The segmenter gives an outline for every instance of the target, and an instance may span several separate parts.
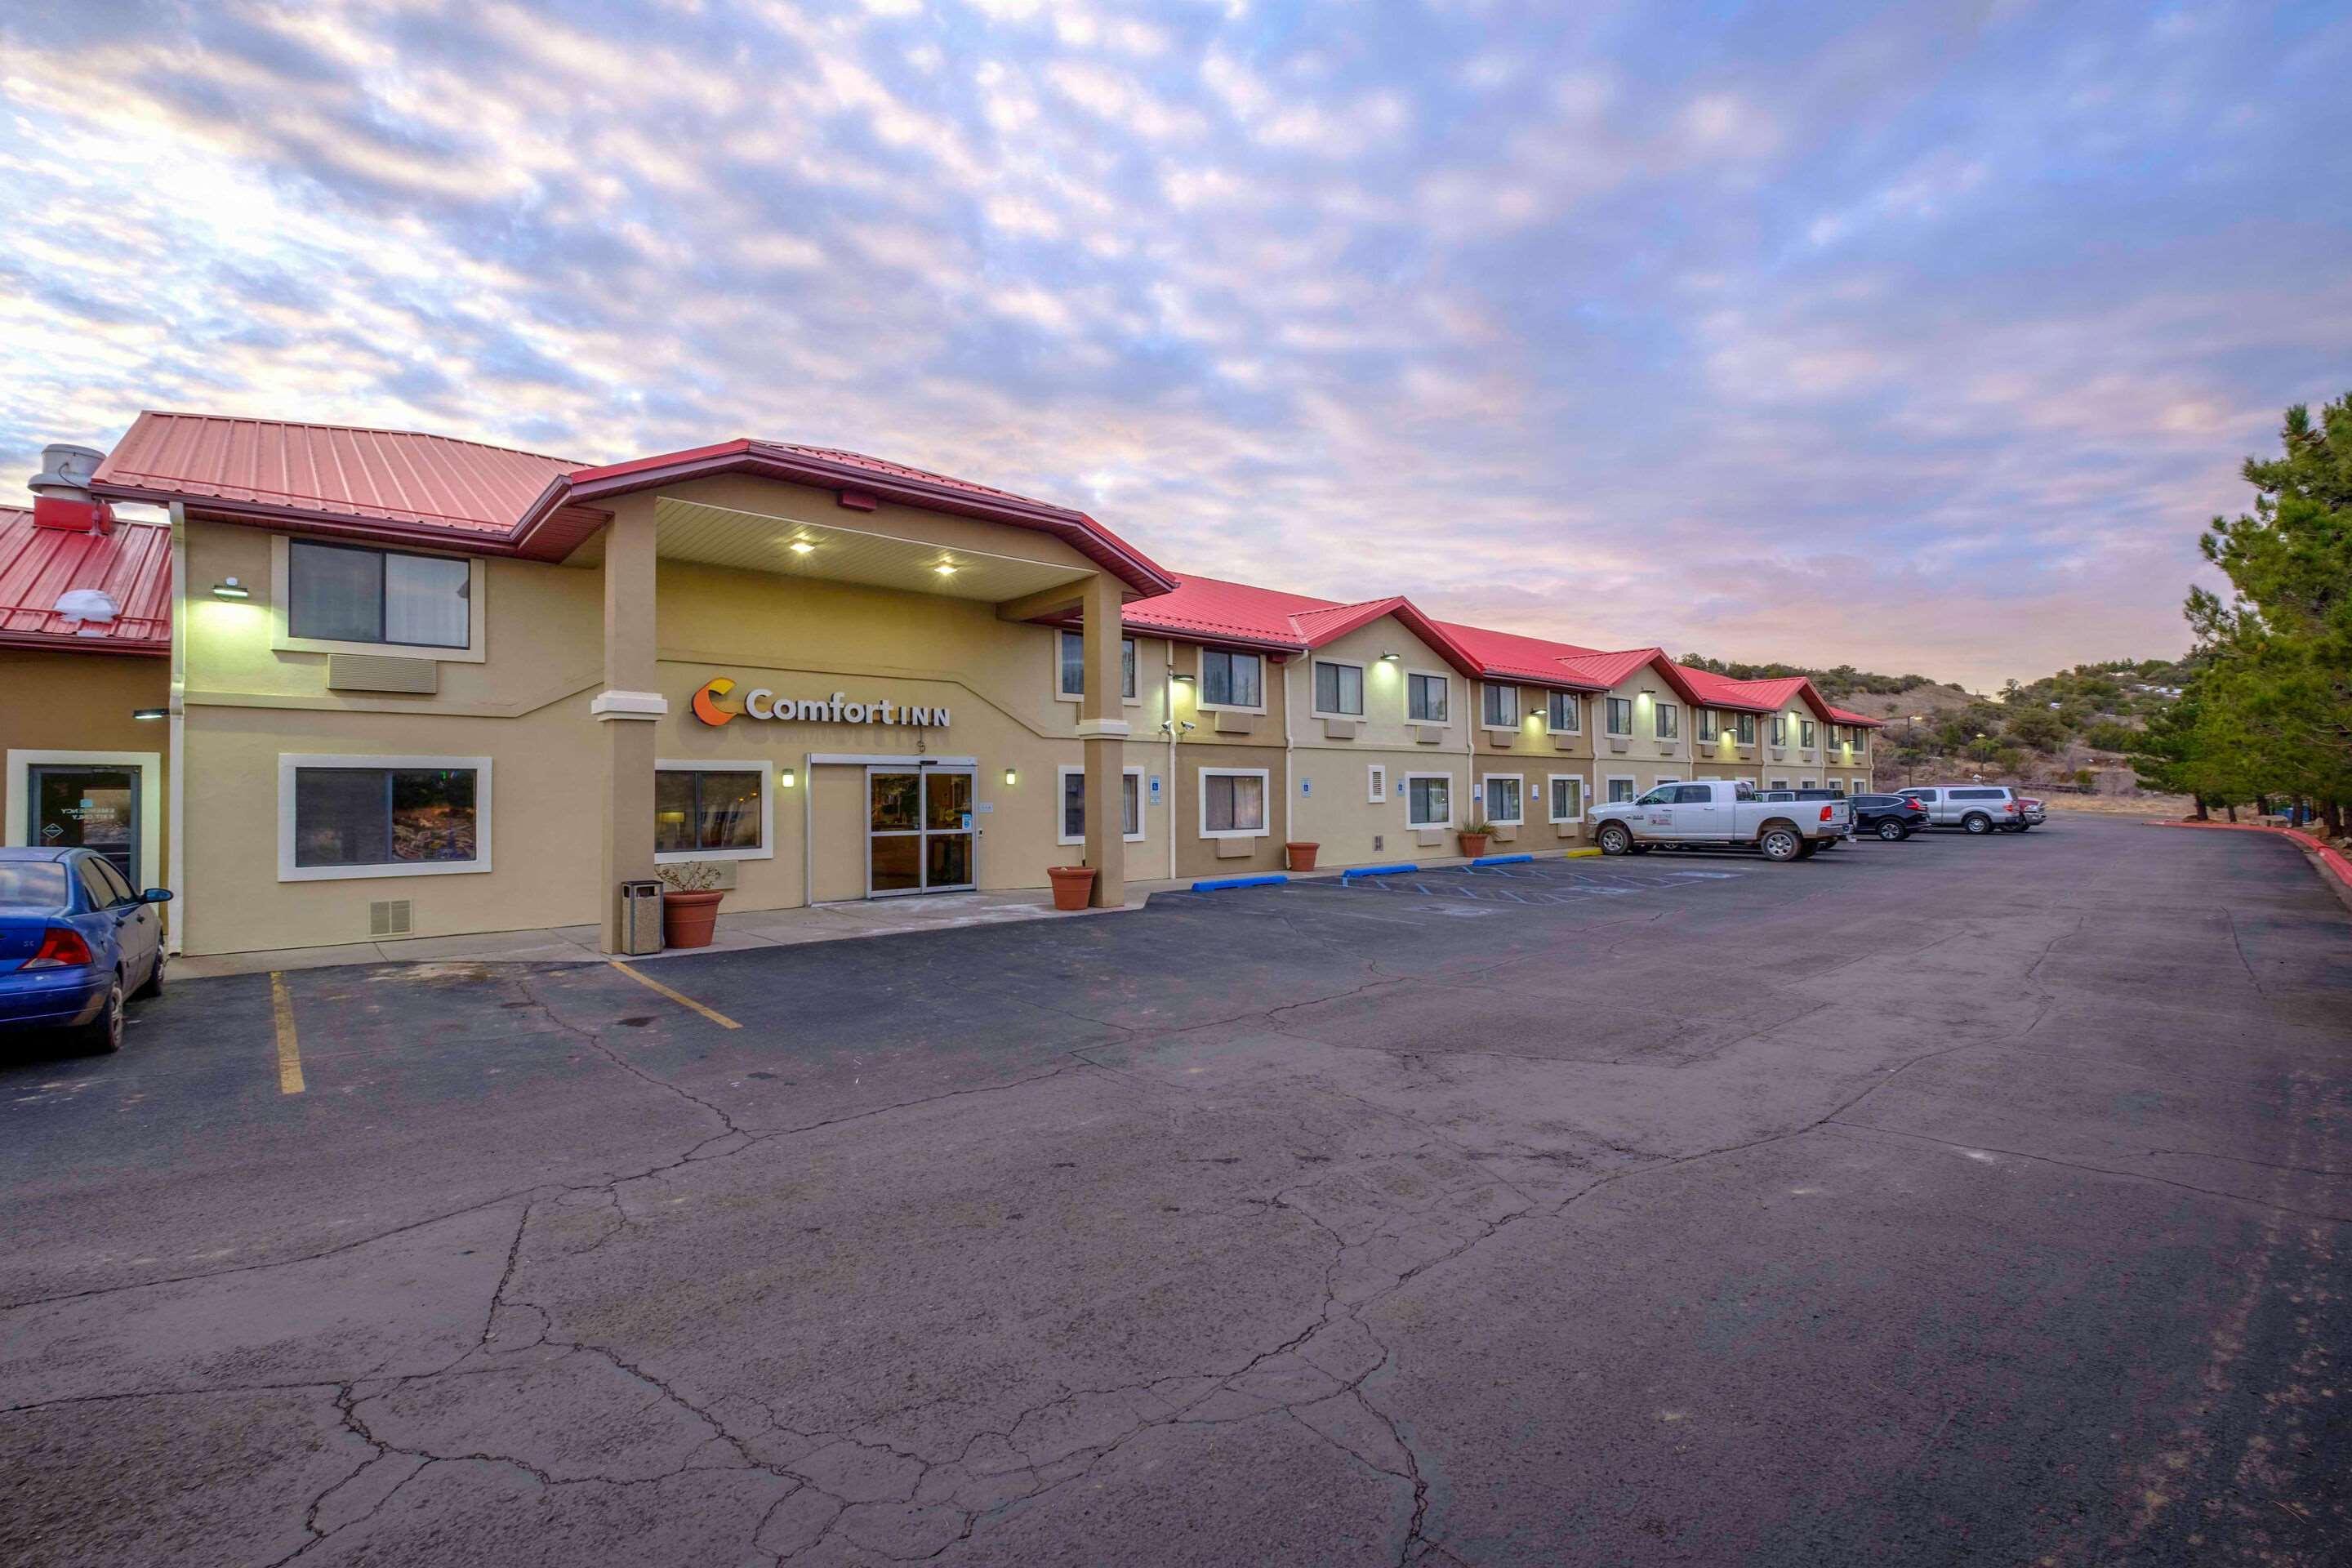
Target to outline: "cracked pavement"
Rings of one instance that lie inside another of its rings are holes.
[[[0,1276],[0,1560],[47,1564],[1306,1563],[2341,1563],[2352,1547],[2344,1357],[2352,1326],[2337,1256],[2352,1211],[2352,920],[2284,843],[2064,817],[2028,837],[1857,844],[1796,867],[1721,856],[1561,863],[1430,891],[1308,886],[1160,898],[1139,914],[668,960],[663,981],[742,1024],[726,1032],[602,966],[376,966],[290,973],[309,1092],[276,1092],[266,975],[185,984],[142,1012],[121,1057],[0,1059],[9,1239]]]

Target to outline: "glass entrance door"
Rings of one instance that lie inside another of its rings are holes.
[[[27,769],[31,815],[26,843],[46,847],[87,847],[100,851],[134,888],[140,886],[140,769],[135,766],[101,766],[47,763],[32,765]]]
[[[868,769],[868,897],[874,897],[975,888],[974,770],[876,766]]]

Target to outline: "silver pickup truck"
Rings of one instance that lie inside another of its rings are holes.
[[[1851,805],[1845,800],[1761,801],[1748,784],[1717,780],[1661,784],[1631,802],[1597,805],[1591,810],[1597,844],[1605,855],[1641,853],[1660,847],[1753,847],[1776,862],[1810,858],[1824,845],[1843,839],[1851,829]]]

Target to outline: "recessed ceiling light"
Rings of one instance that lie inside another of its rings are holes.
[[[935,572],[942,576],[952,575],[957,569],[954,564],[948,563],[941,563],[934,568]]]
[[[805,554],[811,552],[814,548],[814,544],[804,540],[795,540],[790,542],[789,548],[796,554]]]

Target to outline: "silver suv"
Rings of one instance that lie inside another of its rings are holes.
[[[2020,795],[2007,786],[1973,784],[1904,788],[1897,793],[1920,803],[1929,812],[1928,827],[1958,827],[1974,836],[1999,831],[2024,832],[2030,827]]]

